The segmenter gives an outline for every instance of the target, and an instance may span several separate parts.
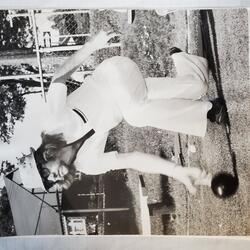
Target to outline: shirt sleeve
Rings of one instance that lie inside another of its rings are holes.
[[[96,175],[105,173],[111,170],[116,168],[117,162],[117,151],[114,151],[105,153],[104,151],[108,135],[108,133],[103,133],[105,134],[99,135],[97,136],[93,142],[91,142],[91,145],[85,144],[87,145],[83,145],[83,147],[87,147],[79,151],[75,163],[77,170],[90,175]]]
[[[97,157],[90,160],[88,166],[86,165],[87,166],[83,169],[85,170],[84,172],[85,174],[94,175],[104,174],[109,171],[112,170],[118,169],[119,166],[116,165],[118,164],[117,157],[118,153],[117,151],[113,151],[111,152],[103,153],[102,155],[98,155]]]
[[[49,109],[52,115],[56,116],[56,117],[61,115],[64,111],[66,107],[67,91],[67,87],[66,85],[62,83],[55,82],[50,85],[47,98],[48,104]]]

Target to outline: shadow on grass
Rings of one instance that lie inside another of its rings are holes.
[[[105,202],[107,207],[112,208],[129,208],[129,210],[127,211],[114,212],[110,213],[107,212],[105,216],[105,234],[139,234],[138,228],[136,224],[136,218],[134,210],[132,206],[133,202],[133,196],[131,191],[126,184],[127,180],[126,171],[124,170],[117,171],[111,171],[104,175],[104,183],[106,196],[106,200]]]
[[[161,181],[162,199],[162,204],[166,205],[169,209],[174,211],[171,213],[162,215],[163,231],[164,234],[167,235],[175,235],[174,224],[174,220],[176,217],[175,212],[174,214],[175,207],[175,203],[174,199],[170,194],[169,178],[166,176],[162,175],[161,177]],[[164,152],[162,150],[160,156],[165,159],[167,159],[167,158]]]
[[[204,49],[205,56],[208,60],[209,68],[211,71],[214,80],[216,84],[216,87],[218,95],[225,102],[224,94],[222,84],[221,75],[221,71],[218,52],[217,43],[217,38],[215,28],[215,23],[212,10],[202,10],[200,11],[201,19],[201,26],[202,34]],[[210,39],[211,37],[212,41]]]
[[[201,22],[201,26],[203,42],[204,50],[204,54],[208,61],[209,68],[211,71],[213,78],[215,82],[218,95],[223,101],[224,105],[227,107],[222,84],[221,74],[221,70],[218,51],[217,42],[217,37],[216,33],[214,16],[212,10],[200,10]],[[227,113],[227,120],[225,125],[227,141],[232,162],[234,175],[237,181],[238,181],[237,163],[236,159],[236,155],[232,148],[231,135],[231,126],[230,119]]]
[[[174,227],[174,220],[176,219],[176,215],[174,211],[175,209],[175,205],[174,198],[170,195],[170,191],[168,177],[166,176],[162,176],[161,182],[162,190],[162,203],[164,204],[173,211],[172,213],[164,214],[162,216],[163,230],[163,234],[168,235],[175,235],[176,233]]]
[[[161,181],[162,197],[162,202],[167,205],[171,207],[174,207],[175,205],[173,197],[170,195],[170,191],[168,177],[163,175],[161,177]],[[168,159],[164,151],[162,150],[161,149],[160,156],[162,158],[168,160]]]

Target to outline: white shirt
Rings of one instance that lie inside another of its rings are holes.
[[[114,99],[110,98],[110,93],[108,87],[103,83],[99,82],[98,75],[93,75],[95,76],[88,77],[81,87],[80,87],[68,96],[67,95],[67,88],[65,84],[59,83],[52,83],[49,89],[47,106],[48,112],[48,116],[45,120],[43,127],[44,127],[44,133],[53,134],[63,133],[64,138],[68,144],[80,138],[92,128],[95,130],[95,134],[83,144],[77,155],[77,157],[74,163],[77,169],[78,170],[87,174],[99,174],[104,173],[111,169],[116,157],[116,152],[103,153],[104,151],[109,130],[116,126],[121,122],[122,118],[117,105],[114,103]],[[79,115],[73,111],[73,107],[82,111],[87,121],[86,124]]]

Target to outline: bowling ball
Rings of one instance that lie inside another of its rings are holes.
[[[221,172],[217,174],[212,178],[211,187],[213,192],[216,197],[223,199],[230,197],[235,194],[237,190],[239,185],[238,178],[228,173],[224,172]]]

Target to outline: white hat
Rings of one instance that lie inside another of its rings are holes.
[[[46,191],[42,179],[38,170],[34,155],[35,150],[32,148],[30,148],[30,154],[26,155],[25,155],[19,159],[19,161],[18,165],[21,179],[23,184],[25,188],[40,188]]]

